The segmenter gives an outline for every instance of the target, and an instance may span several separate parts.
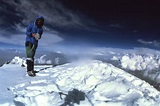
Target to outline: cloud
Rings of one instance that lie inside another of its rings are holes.
[[[56,43],[63,41],[64,39],[57,34],[59,33],[54,33],[56,32],[52,33],[45,33],[44,32],[43,37],[41,40],[40,38],[39,45],[44,46],[51,46],[55,44]]]
[[[141,43],[146,45],[150,45],[154,43],[151,41],[145,41],[141,39],[136,40]]]
[[[78,28],[87,29],[87,21],[83,19],[79,16],[71,11],[65,8],[59,1],[55,0],[12,0],[10,1],[2,0],[0,1],[1,5],[0,10],[1,15],[0,20],[0,42],[13,44],[20,45],[24,45],[25,39],[25,32],[26,28],[29,23],[34,21],[37,16],[41,15],[45,18],[44,31],[48,33],[44,33],[44,37],[40,40],[40,45],[51,45],[53,44],[64,40],[63,38],[59,36],[61,32],[57,32],[55,28],[59,29]]]
[[[44,16],[45,20],[45,24],[52,26],[64,27],[69,28],[69,27],[84,28],[86,27],[86,24],[83,19],[78,16],[78,15],[73,13],[69,10],[65,8],[64,7],[61,3],[55,0],[19,0],[19,2],[15,2],[14,0],[10,1],[2,0],[3,3],[4,1],[3,7],[6,7],[3,10],[4,13],[12,13],[12,14],[18,16],[16,17],[21,17],[21,23],[25,25],[26,25],[30,22],[34,20],[36,17],[40,15]],[[7,9],[7,6],[10,6],[11,9],[15,9],[12,11]],[[13,13],[14,11],[16,13]],[[16,21],[15,19],[14,21]],[[6,4],[8,5],[5,5]]]
[[[108,26],[108,27],[115,28],[123,28],[123,26],[119,24],[111,24],[109,25]]]
[[[45,31],[43,35],[42,34],[42,39],[39,40],[39,45],[42,46],[48,46],[46,47],[54,45],[56,43],[63,41],[63,37],[62,39],[58,34],[59,33],[53,33],[51,32],[47,33],[49,32],[45,33]],[[24,34],[15,34],[9,37],[4,36],[0,36],[0,42],[6,43],[14,45],[24,46],[25,45],[25,41],[26,35]]]
[[[147,41],[140,39],[136,40],[140,43],[141,43],[145,45],[151,46],[160,47],[160,42],[155,40],[151,41]]]

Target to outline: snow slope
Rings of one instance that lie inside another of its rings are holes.
[[[0,100],[0,105],[3,106],[61,106],[65,106],[70,103],[75,105],[73,106],[138,106],[136,105],[145,106],[160,106],[160,93],[154,88],[147,83],[131,75],[120,69],[115,67],[111,64],[102,62],[97,60],[90,60],[83,62],[70,63],[54,67],[48,66],[35,66],[35,69],[38,70],[42,68],[49,67],[43,70],[38,73],[36,77],[30,77],[26,75],[25,71],[25,67],[20,67],[24,60],[17,57],[12,60],[11,64],[6,64],[0,68],[0,84],[2,84],[0,90],[1,95]]]

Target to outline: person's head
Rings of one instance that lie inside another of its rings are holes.
[[[44,23],[44,18],[41,16],[39,16],[36,20],[36,22],[35,22],[38,27],[42,27]]]

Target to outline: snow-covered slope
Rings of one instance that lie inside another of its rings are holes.
[[[136,105],[145,106],[160,106],[160,93],[154,88],[144,81],[141,80],[130,74],[129,74],[122,70],[108,63],[104,63],[100,61],[96,60],[89,60],[80,62],[70,63],[53,67],[46,68],[46,69],[39,72],[36,77],[31,77],[27,76],[25,72],[25,68],[22,68],[20,64],[12,64],[14,63],[7,64],[1,67],[0,71],[6,71],[6,75],[0,76],[0,78],[7,81],[9,83],[5,86],[2,87],[7,87],[9,91],[8,92],[12,91],[14,95],[14,104],[12,103],[9,105],[26,106],[65,106],[70,103],[75,105],[73,106],[138,106]],[[19,73],[16,77],[11,77],[12,79],[11,83],[2,76],[9,76],[7,77],[13,76],[9,74],[15,71]],[[38,70],[47,66],[36,66],[35,69]],[[0,89],[2,93],[4,89]],[[7,106],[10,104],[6,103]]]

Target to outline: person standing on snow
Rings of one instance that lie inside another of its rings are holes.
[[[26,59],[27,67],[27,72],[29,76],[35,76],[34,67],[34,57],[36,50],[38,46],[38,41],[41,37],[43,33],[43,29],[42,27],[44,23],[44,18],[41,16],[39,16],[39,18],[38,16],[34,22],[29,24],[26,30],[26,36],[27,34],[26,39],[25,45],[26,47],[26,53],[27,61]]]

